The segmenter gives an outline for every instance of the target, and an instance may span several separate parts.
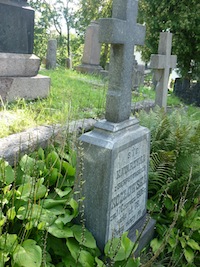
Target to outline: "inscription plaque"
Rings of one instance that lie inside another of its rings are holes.
[[[120,236],[124,232],[130,228],[134,224],[145,214],[146,210],[147,186],[147,171],[148,167],[147,165],[148,145],[146,140],[140,140],[133,145],[121,151],[118,155],[114,162],[114,173],[112,189],[112,194],[110,212],[110,219],[109,236],[109,240],[113,236]]]

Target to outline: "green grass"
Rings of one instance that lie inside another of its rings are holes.
[[[45,99],[40,99],[33,101],[26,101],[22,99],[10,104],[2,103],[0,110],[1,129],[0,130],[0,138],[7,136],[10,134],[22,131],[28,128],[43,125],[57,124],[58,123],[63,124],[68,121],[85,118],[102,118],[104,115],[106,94],[108,83],[106,79],[102,80],[99,76],[78,74],[77,72],[61,68],[52,71],[48,70],[43,70],[39,72],[44,75],[51,77],[51,88],[49,96]],[[133,92],[131,101],[136,102],[150,99],[155,100],[155,91],[149,87],[141,87],[138,92]],[[185,106],[180,100],[171,93],[169,93],[168,100],[168,105],[175,108]],[[200,120],[200,108],[191,106],[187,106],[188,115],[195,120]]]
[[[51,77],[51,90],[49,96],[45,99],[41,99],[33,101],[26,101],[22,99],[10,104],[4,103],[0,110],[7,116],[15,118],[9,122],[5,119],[1,120],[2,124],[0,133],[0,137],[6,136],[12,133],[18,132],[30,127],[34,127],[39,125],[43,125],[59,123],[63,124],[71,120],[85,118],[96,118],[102,116],[105,106],[106,84],[99,78],[94,76],[78,74],[76,72],[60,68],[53,71],[44,70],[39,73]]]

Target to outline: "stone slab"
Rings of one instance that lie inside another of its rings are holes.
[[[101,45],[99,42],[98,36],[99,34],[99,25],[97,21],[91,21],[91,22],[86,31],[85,38],[84,48],[82,62],[84,64],[95,65],[99,65],[100,61],[100,57]]]
[[[66,134],[73,134],[75,133],[80,134],[87,131],[91,130],[96,121],[97,120],[91,119],[80,120],[71,122],[64,125],[59,125],[41,126],[34,128],[29,129],[23,132],[14,134],[4,138],[0,138],[0,157],[7,161],[11,165],[13,165],[19,160],[20,156],[33,151],[39,147],[47,147],[48,143],[58,139],[59,141],[61,137],[64,142],[66,139]],[[10,119],[12,115],[6,115],[4,112],[2,115],[0,111],[0,120],[2,116],[9,116]]]
[[[83,163],[84,168],[83,175],[85,182],[81,189],[81,197],[85,196],[84,203],[85,208],[84,212],[86,227],[92,232],[96,239],[99,247],[102,251],[106,242],[114,236],[119,236],[124,232],[131,228],[143,218],[146,213],[146,207],[148,180],[149,145],[150,137],[149,130],[139,125],[137,119],[130,119],[120,123],[111,123],[106,121],[98,122],[95,126],[94,130],[81,136],[80,140],[83,147],[83,152],[84,156]],[[77,180],[79,185],[81,181]]]
[[[0,77],[0,94],[3,101],[11,102],[16,100],[19,98],[23,98],[27,100],[30,100],[40,98],[44,98],[48,96],[50,88],[50,78],[45,76],[39,75],[38,75],[34,77]]]
[[[139,221],[139,222],[134,225],[129,231],[128,236],[132,242],[136,242],[139,235],[140,236],[139,239],[137,250],[133,254],[137,257],[139,253],[146,245],[150,243],[150,242],[153,238],[155,233],[154,229],[155,227],[156,221],[149,216],[148,214],[144,215]],[[136,236],[136,229],[138,233],[138,236]]]
[[[56,61],[57,45],[57,40],[55,39],[50,39],[48,42],[47,50],[46,63],[46,69],[55,69],[56,67]]]
[[[35,76],[39,73],[38,72],[40,65],[40,59],[36,56],[32,54],[26,54],[6,53],[0,53],[0,77],[20,77],[18,76],[25,77],[30,77]]]
[[[18,1],[0,0],[0,52],[10,53],[14,53],[33,54],[34,27],[34,10],[27,5],[26,1]]]
[[[80,65],[75,68],[76,70],[77,71],[83,73],[99,74],[103,69],[102,68],[100,65],[82,64]]]

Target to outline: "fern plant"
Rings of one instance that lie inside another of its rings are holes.
[[[199,185],[200,177],[200,167],[199,163],[200,159],[200,125],[199,121],[192,121],[186,114],[176,111],[168,115],[162,109],[158,109],[150,114],[146,114],[145,112],[141,112],[139,116],[141,124],[149,128],[151,132],[151,145],[150,160],[149,183],[149,198],[158,199],[163,192],[168,188],[168,193],[172,195],[174,199],[178,198],[182,190],[187,184],[188,178],[191,168],[193,169],[191,183],[188,195],[197,196],[200,194],[200,189]]]

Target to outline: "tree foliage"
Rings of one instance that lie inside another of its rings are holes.
[[[192,78],[200,79],[200,26],[199,28],[200,20],[200,4],[199,0],[193,0],[189,1],[185,0],[180,1],[176,0],[140,0],[139,5],[139,23],[146,23],[146,41],[145,46],[141,48],[144,61],[149,61],[151,53],[157,53],[159,34],[162,31],[166,31],[170,30],[173,34],[173,49],[172,53],[177,55],[178,61],[178,67],[183,77],[191,79]]]
[[[73,26],[74,16],[73,18],[74,13],[73,9],[70,5],[72,2],[72,0],[59,0],[54,3],[50,1],[46,0],[39,1],[37,0],[29,0],[29,3],[33,8],[36,12],[35,21],[35,28],[34,49],[34,53],[41,58],[45,57],[47,48],[48,39],[52,38],[56,38],[58,42],[58,52],[57,56],[59,64],[64,64],[65,58],[71,54],[70,43],[70,30]],[[63,26],[65,21],[66,27]]]

